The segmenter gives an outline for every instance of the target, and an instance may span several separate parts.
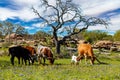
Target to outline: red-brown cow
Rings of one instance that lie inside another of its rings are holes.
[[[31,57],[33,62],[32,62],[33,64],[35,59],[37,62],[37,58],[36,49],[34,47],[28,46],[24,46],[24,49],[25,47],[28,51],[29,49],[30,55]]]
[[[94,64],[95,59],[96,60],[100,63],[101,63],[95,56],[93,52],[93,50],[90,44],[85,43],[79,44],[78,47],[78,54],[77,61],[80,61],[84,56],[86,61],[89,57],[92,65],[93,64]]]
[[[44,47],[42,46],[38,48],[38,61],[41,65],[42,61],[42,57],[44,61],[43,65],[44,63],[45,65],[45,59],[48,59],[50,62],[50,64],[53,64],[55,59],[54,60],[53,55],[51,49],[48,47]]]

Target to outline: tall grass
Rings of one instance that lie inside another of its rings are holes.
[[[47,65],[43,66],[44,65],[38,65],[37,61],[34,65],[26,65],[28,66],[22,65],[18,65],[17,63],[17,59],[15,59],[15,65],[13,66],[11,65],[10,60],[10,56],[4,56],[0,57],[0,80],[120,80],[120,58],[119,53],[115,54],[116,53],[109,55],[100,54],[99,56],[99,60],[107,64],[99,64],[96,62],[95,61],[95,65],[91,65],[88,59],[88,64],[85,64],[85,62],[83,59],[81,64],[80,62],[79,65],[71,65],[70,62],[72,60],[68,59],[61,59],[55,60],[55,64],[54,65],[50,65],[47,61]]]

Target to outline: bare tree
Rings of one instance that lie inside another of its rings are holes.
[[[75,4],[71,1],[73,0],[55,0],[55,4],[54,5],[49,3],[49,1],[45,0],[41,0],[42,5],[42,9],[46,9],[43,11],[44,15],[43,15],[34,7],[32,7],[33,12],[38,15],[39,18],[43,20],[43,24],[45,24],[49,27],[51,27],[54,40],[55,40],[56,49],[56,53],[60,54],[60,45],[73,35],[75,35],[86,29],[90,26],[94,26],[98,24],[105,25],[107,25],[107,22],[102,19],[97,18],[95,17],[91,17],[83,16],[81,12],[82,10],[78,7],[79,6]],[[63,34],[63,36],[60,40],[59,38],[59,35],[62,34]]]

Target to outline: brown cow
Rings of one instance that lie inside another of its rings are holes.
[[[100,63],[101,63],[95,56],[93,52],[93,50],[90,44],[84,43],[80,44],[78,46],[78,54],[77,61],[81,61],[80,60],[85,57],[85,61],[86,60],[89,58],[91,62],[91,64],[94,64],[95,59],[96,60]]]
[[[25,46],[23,47],[27,49],[31,52],[31,56],[36,55],[36,51],[34,47],[29,46]]]
[[[45,59],[48,59],[50,62],[50,64],[53,64],[55,59],[54,60],[53,55],[51,49],[48,47],[40,46],[42,47],[38,47],[38,60],[41,65],[42,61],[42,57],[44,61],[44,65],[45,63]]]
[[[32,64],[33,62],[34,64],[34,59],[35,61],[37,61],[37,56],[35,48],[30,46],[24,46],[24,49],[25,47],[28,51],[29,50],[31,58],[33,59],[32,62],[33,60]]]

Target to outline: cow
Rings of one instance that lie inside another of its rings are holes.
[[[48,47],[42,46],[38,46],[37,55],[38,53],[38,61],[40,65],[42,62],[42,57],[44,61],[43,65],[44,64],[45,66],[45,59],[49,60],[50,64],[53,64],[55,59],[54,60],[53,55],[51,49]]]
[[[78,64],[77,58],[78,57],[73,54],[71,58],[71,64],[75,64],[73,63]]]
[[[78,44],[78,52],[77,61],[79,61],[84,58],[85,58],[85,61],[87,61],[88,57],[90,59],[90,63],[93,65],[95,60],[96,60],[100,63],[101,63],[95,56],[93,52],[92,46],[90,44],[86,43],[80,43],[82,44]]]
[[[26,66],[27,63],[27,59],[29,63],[29,66],[31,62],[33,62],[30,55],[30,51],[27,49],[21,46],[14,46],[12,47],[11,47],[8,49],[9,53],[11,56],[10,61],[11,59],[11,64],[14,65],[14,59],[16,56],[18,60],[18,64],[20,64],[20,59],[22,59],[22,65],[23,63],[23,59],[25,63]]]
[[[24,48],[28,49],[30,53],[30,55],[32,59],[33,63],[32,61],[33,64],[35,60],[37,63],[37,58],[36,49],[34,47],[28,46],[24,46]]]

